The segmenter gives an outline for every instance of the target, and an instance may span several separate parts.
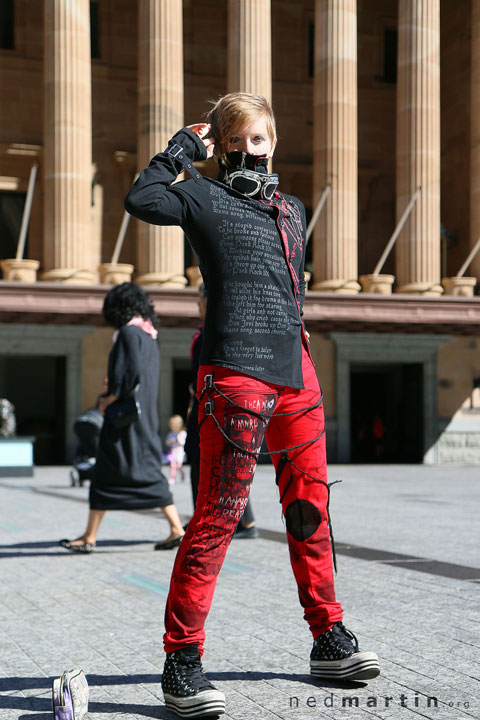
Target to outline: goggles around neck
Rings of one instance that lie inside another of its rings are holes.
[[[272,199],[279,183],[279,179],[277,174],[272,174],[260,173],[250,170],[242,168],[236,169],[228,169],[222,181],[235,190],[249,197],[253,197],[258,196],[268,201]]]

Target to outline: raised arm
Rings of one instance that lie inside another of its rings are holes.
[[[198,134],[189,128],[184,128],[174,135],[165,151],[156,155],[151,161],[148,167],[141,171],[139,177],[130,190],[125,200],[125,209],[133,216],[148,223],[158,225],[182,225],[186,216],[187,208],[185,200],[181,193],[172,185],[182,171],[186,168],[198,175],[191,164],[198,160],[205,160],[209,154],[208,141],[200,139],[208,130],[208,126],[202,124],[189,127],[194,128],[201,128]]]

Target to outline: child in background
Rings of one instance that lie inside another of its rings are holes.
[[[176,480],[177,471],[180,471],[181,481],[184,482],[184,476],[183,465],[185,454],[184,448],[186,439],[186,430],[183,418],[179,415],[175,415],[170,418],[169,423],[170,432],[168,434],[166,440],[170,462],[170,472],[169,483],[174,484]]]

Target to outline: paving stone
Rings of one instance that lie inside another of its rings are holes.
[[[416,571],[413,564],[405,567],[338,554],[337,593],[345,609],[345,623],[356,633],[361,647],[378,652],[383,673],[369,684],[343,685],[322,682],[308,676],[311,638],[300,608],[286,543],[262,538],[252,541],[233,540],[219,579],[208,626],[204,665],[212,681],[227,695],[226,720],[307,720],[327,718],[331,720],[420,720],[463,720],[480,717],[478,697],[480,629],[479,584]],[[159,512],[108,513],[100,533],[97,552],[89,556],[75,556],[58,547],[58,538],[79,535],[87,515],[88,487],[70,488],[67,468],[39,468],[32,479],[0,479],[2,585],[0,596],[0,720],[47,720],[51,713],[51,679],[70,667],[82,667],[90,682],[90,720],[174,719],[164,707],[161,690],[163,618],[174,554],[153,552],[153,543],[168,535],[168,525]],[[332,493],[332,512],[336,542],[478,568],[478,519],[480,507],[478,468],[430,468],[414,466],[332,466],[329,479],[344,478]],[[271,466],[259,467],[251,496],[259,528],[285,534]],[[180,513],[187,519],[191,511],[190,487],[186,482],[173,487]]]

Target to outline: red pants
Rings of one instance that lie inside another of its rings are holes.
[[[200,479],[196,508],[176,556],[165,613],[164,647],[167,653],[195,643],[202,653],[205,636],[204,624],[211,605],[217,577],[236,526],[244,511],[256,465],[256,455],[265,436],[270,453],[287,449],[272,456],[277,472],[277,480],[286,526],[292,568],[297,582],[300,602],[314,638],[342,619],[342,608],[335,598],[332,556],[327,508],[328,496],[323,408],[321,403],[313,409],[306,409],[319,403],[321,394],[313,365],[305,349],[303,355],[303,374],[305,389],[298,390],[264,382],[219,366],[201,366],[198,374],[200,438]],[[205,390],[205,376],[213,376],[214,387]]]

